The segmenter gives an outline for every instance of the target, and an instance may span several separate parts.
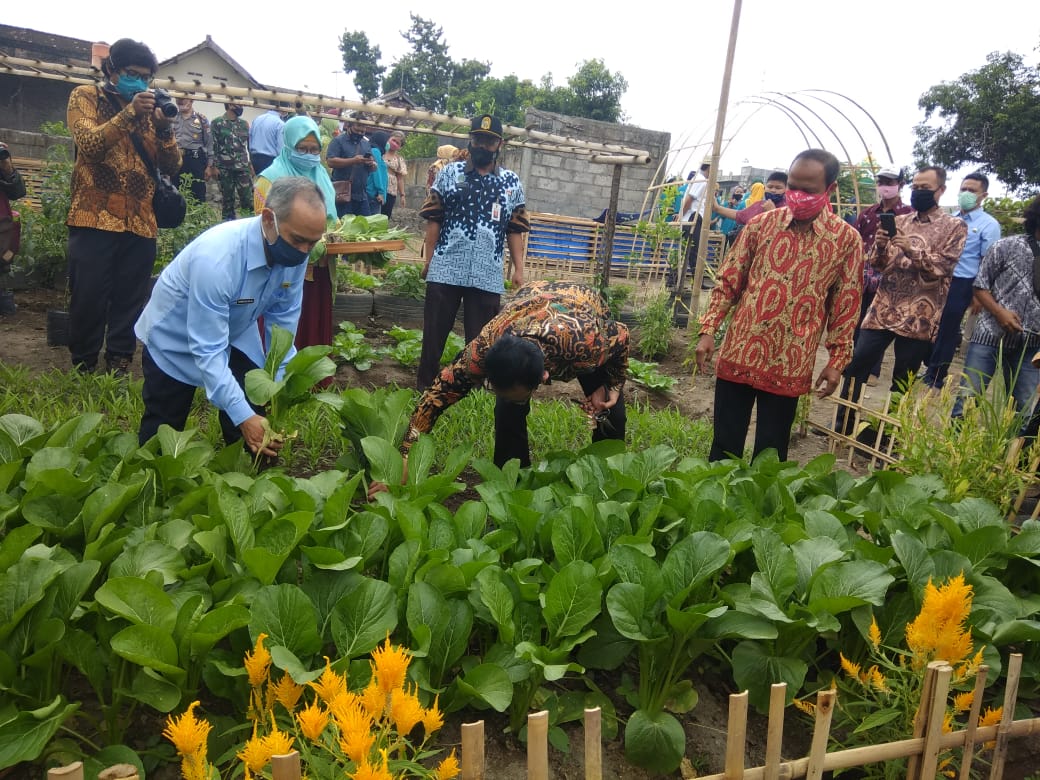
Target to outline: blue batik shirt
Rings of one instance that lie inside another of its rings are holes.
[[[422,210],[423,217],[441,222],[440,233],[427,274],[427,281],[479,289],[500,295],[504,290],[503,258],[506,232],[526,232],[529,228],[525,208],[525,197],[523,187],[517,174],[508,169],[498,168],[482,176],[468,162],[458,161],[444,167],[437,176],[431,191],[431,201],[440,200],[443,209],[428,208],[429,200]]]

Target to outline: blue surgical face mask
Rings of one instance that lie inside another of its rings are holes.
[[[272,263],[287,267],[294,267],[306,262],[310,252],[297,249],[287,242],[280,234],[276,216],[274,216],[274,224],[277,237],[274,243],[268,242],[265,234],[264,239]]]
[[[295,166],[301,169],[311,169],[317,166],[320,162],[320,155],[311,153],[302,153],[297,151],[293,151],[290,156],[292,161]]]
[[[148,86],[144,78],[132,76],[125,73],[119,76],[118,83],[114,85],[119,94],[127,101],[132,100],[135,95],[146,90]]]

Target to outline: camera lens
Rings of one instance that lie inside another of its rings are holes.
[[[0,160],[5,160],[11,157],[9,150],[5,148],[0,148]]]

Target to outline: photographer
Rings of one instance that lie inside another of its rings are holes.
[[[69,346],[73,367],[88,374],[96,370],[100,349],[105,348],[106,370],[126,376],[136,345],[133,327],[149,294],[149,282],[156,255],[157,224],[152,205],[156,172],[174,178],[180,169],[181,155],[170,125],[178,111],[167,94],[147,89],[157,67],[156,57],[145,44],[124,38],[112,45],[109,56],[101,63],[106,82],[101,86],[79,85],[70,95],[66,120],[78,152],[72,176],[68,250],[70,289]]]
[[[9,150],[5,144],[0,141],[0,279],[10,274],[11,264],[18,249],[20,232],[19,223],[15,221],[10,201],[19,199],[25,196],[26,190],[22,176],[14,168]],[[0,316],[13,315],[17,310],[12,293],[9,289],[5,289],[0,281]]]

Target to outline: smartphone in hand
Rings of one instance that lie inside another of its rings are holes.
[[[891,212],[881,212],[878,214],[880,225],[888,235],[890,239],[896,236],[895,214]]]

